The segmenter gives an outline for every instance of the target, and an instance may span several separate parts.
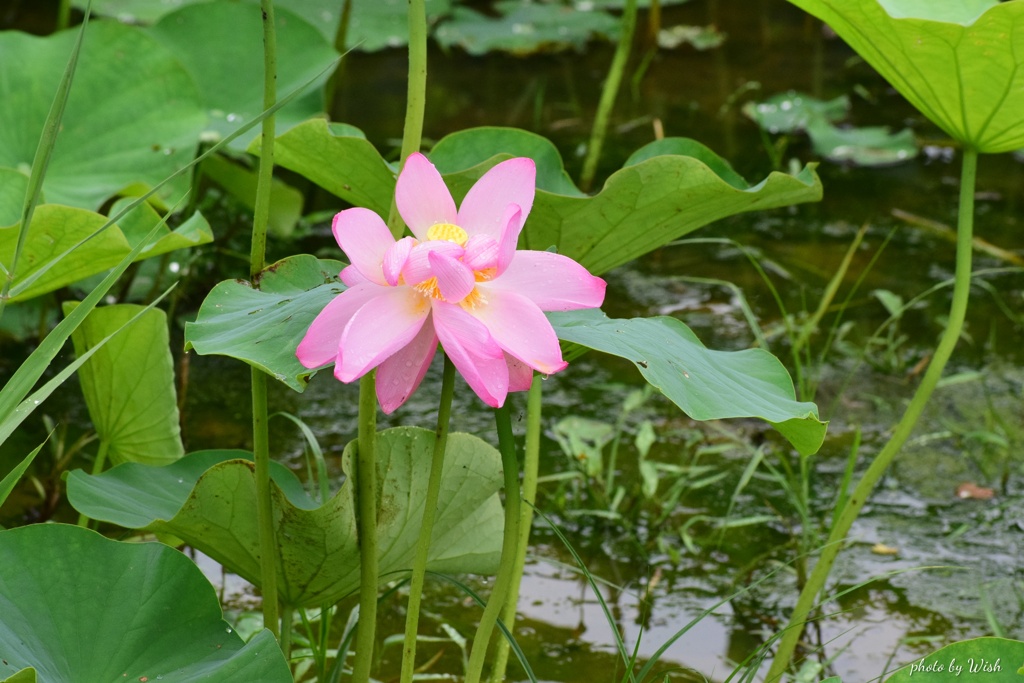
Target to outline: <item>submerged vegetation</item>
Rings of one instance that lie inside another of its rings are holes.
[[[8,12],[20,26],[0,32],[0,377],[0,681],[140,680],[293,681],[390,680],[897,681],[979,674],[1012,681],[1024,657],[1024,583],[1019,570],[1022,258],[1014,251],[1024,169],[1024,1],[794,0],[728,10],[716,1],[252,0],[79,0]]]

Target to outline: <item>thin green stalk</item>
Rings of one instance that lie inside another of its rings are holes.
[[[261,571],[262,610],[265,628],[269,629],[276,637],[280,635],[277,578],[277,553],[271,496],[269,442],[267,407],[267,375],[255,367],[251,371],[251,395],[253,411],[253,445],[256,494],[256,512],[259,535]]]
[[[352,0],[343,0],[339,21],[334,40],[334,47],[337,52],[343,55],[346,51],[346,42],[351,13]],[[334,103],[338,87],[341,81],[346,61],[342,61],[336,70],[326,82],[324,88],[324,101],[327,112],[332,115],[335,113]]]
[[[622,18],[621,32],[619,40],[599,102],[591,135],[581,173],[580,184],[583,190],[589,190],[595,175],[610,117],[629,56],[636,24],[637,12],[637,0],[627,0]]]
[[[375,638],[377,603],[378,567],[376,527],[376,468],[375,464],[376,410],[377,405],[374,384],[375,371],[370,371],[360,381],[359,427],[356,475],[358,490],[358,525],[361,565],[359,620],[355,646],[356,650],[353,668],[353,681],[363,683],[369,680]],[[419,149],[422,135],[425,101],[427,52],[426,39],[427,30],[425,0],[409,0],[409,61],[408,94],[401,158],[403,163],[408,155]],[[396,239],[405,230],[393,199],[387,225]]]
[[[285,605],[282,611],[282,620],[280,645],[286,661],[290,661],[291,656],[292,638],[292,633],[295,611],[293,607]]]
[[[250,275],[255,278],[262,270],[265,264],[266,238],[269,221],[272,173],[274,165],[274,147],[276,114],[271,114],[262,120],[261,137],[261,146],[254,211],[253,233],[250,254]],[[276,38],[274,19],[273,0],[261,0],[261,9],[263,22],[264,58],[263,106],[264,110],[272,108],[276,102],[276,81],[277,77]]]
[[[520,586],[524,570],[533,518],[538,480],[542,406],[542,382],[535,377],[527,396],[527,418],[523,470],[522,499],[528,503],[521,508],[518,546],[515,558],[512,583],[509,590],[502,619],[503,623],[510,632],[514,632],[514,627],[517,611]],[[494,664],[490,679],[491,683],[499,683],[504,680],[510,649],[510,643],[507,638],[498,641]]]
[[[375,371],[371,371],[361,378],[359,393],[359,416],[355,478],[357,487],[358,531],[361,573],[359,611],[353,668],[353,680],[357,683],[369,682],[375,642],[378,576],[376,473],[376,460],[375,456],[376,436],[377,401],[375,390]]]
[[[101,439],[99,443],[97,454],[94,461],[91,473],[94,477],[101,473],[105,464],[106,459],[109,448],[109,441],[105,439]],[[77,525],[81,527],[88,527],[89,519],[84,513],[80,513],[78,518]]]
[[[810,337],[817,329],[822,319],[829,309],[860,245],[870,224],[865,223],[858,231],[846,252],[840,265],[829,282],[816,310],[801,327],[798,335],[791,345],[794,356],[799,353],[808,342]]]
[[[259,532],[264,624],[277,638],[280,634],[277,577],[278,551],[275,535],[271,494],[267,394],[267,376],[262,370],[253,367],[251,373],[251,389],[253,424],[253,446],[257,508],[256,513]],[[258,286],[258,276],[265,264],[266,235],[269,221],[270,193],[274,161],[275,115],[270,115],[263,119],[261,133],[261,153],[259,163],[250,258],[250,273],[254,286]],[[264,63],[263,100],[264,110],[273,107],[276,101],[276,40],[272,0],[261,0],[264,44]]]
[[[521,511],[518,467],[509,404],[507,400],[503,406],[494,410],[504,477],[505,497],[505,517],[503,541],[498,570],[493,589],[483,613],[473,640],[465,683],[479,683],[491,635],[501,610],[505,603],[514,575],[516,555],[518,551]]]
[[[64,113],[75,73],[91,11],[91,0],[86,7],[82,24],[79,28],[75,43],[47,115],[34,156],[22,210],[14,252],[11,259],[10,266],[6,269],[0,262],[0,268],[3,272],[3,282],[0,288],[0,317],[2,317],[16,274],[19,261],[35,209],[41,197],[42,186],[61,126]]]
[[[450,421],[452,399],[454,392],[455,366],[449,357],[445,356],[440,400],[437,419],[437,426],[420,532],[410,582],[410,593],[408,601],[401,674],[401,683],[411,683],[415,670],[415,660],[421,599],[425,578],[429,550],[436,516],[438,500],[442,481],[443,463]]]
[[[967,147],[963,153],[958,219],[955,276],[951,307],[946,327],[919,386],[887,443],[874,459],[845,503],[831,531],[829,538],[796,603],[787,626],[779,641],[779,645],[766,679],[769,683],[779,680],[788,668],[805,623],[821,591],[848,532],[877,483],[910,435],[940,378],[960,336],[968,304],[971,277],[974,192],[977,166],[977,151]]]
[[[409,155],[419,150],[421,143],[425,112],[427,69],[427,26],[425,0],[409,0],[408,24],[409,28],[409,66],[406,110],[401,153],[402,165]],[[397,210],[397,206],[393,201],[388,219],[388,226],[396,239],[400,238],[405,229]]]
[[[71,0],[60,0],[58,7],[56,22],[56,30],[58,31],[66,29],[70,26],[71,4]]]

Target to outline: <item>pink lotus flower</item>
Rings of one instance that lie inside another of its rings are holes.
[[[421,383],[439,343],[476,394],[491,407],[501,407],[509,391],[528,390],[534,370],[551,375],[565,368],[555,333],[543,312],[598,307],[604,299],[605,283],[568,257],[548,252],[516,251],[519,234],[533,204],[536,168],[531,158],[514,158],[495,165],[471,189],[458,210],[438,171],[422,154],[410,154],[396,183],[397,210],[415,236],[395,240],[379,215],[361,207],[344,210],[334,217],[333,233],[352,264],[340,273],[347,287],[315,319],[295,352],[302,365],[311,369],[335,363],[334,375],[343,382],[352,382],[376,367],[376,392],[384,413],[390,413],[405,402]]]

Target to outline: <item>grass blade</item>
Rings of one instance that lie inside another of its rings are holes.
[[[536,515],[545,521],[558,537],[577,563],[596,597],[615,638],[617,648],[624,664],[627,668],[628,680],[632,683],[636,683],[637,679],[630,667],[631,658],[626,648],[621,635],[615,625],[616,621],[599,588],[598,583],[586,567],[581,557],[562,532],[543,512],[531,505]]]
[[[538,683],[536,676],[514,636],[501,619],[497,619],[496,625],[509,644],[512,651],[523,668],[531,683]],[[427,574],[446,581],[457,587],[465,593],[481,608],[486,607],[486,602],[471,588],[454,577],[444,574],[428,571]]]
[[[45,443],[45,440],[31,452],[0,481],[0,506],[2,506],[14,488]]]
[[[89,0],[76,39],[43,128],[33,161],[22,212],[21,221],[10,268],[5,268],[5,277],[0,296],[0,317],[2,317],[5,306],[10,294],[18,263],[25,241],[34,211],[41,195],[43,180],[51,158],[60,129],[91,10],[91,0]]]
[[[156,305],[172,290],[174,285],[143,309],[124,325],[105,337],[42,386],[11,409],[0,414],[0,443],[4,442],[11,434],[32,412],[97,351],[120,332],[130,326],[141,316]],[[35,358],[36,354],[43,347],[41,344],[15,374],[16,378],[26,366],[38,366],[41,359]],[[88,306],[83,301],[62,323],[66,322],[76,313],[83,308],[91,310],[95,307],[95,302]],[[67,326],[65,340],[80,323],[85,314],[75,320],[73,327]],[[13,378],[0,392],[2,396],[14,382]],[[13,400],[14,391],[3,397],[8,401]],[[41,365],[40,375],[50,363],[47,362]],[[57,335],[55,330],[44,342]],[[28,387],[34,385],[34,381]],[[23,384],[24,380],[18,383]]]

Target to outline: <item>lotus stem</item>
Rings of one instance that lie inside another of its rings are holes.
[[[509,405],[507,400],[503,406],[494,410],[504,477],[505,499],[505,517],[502,546],[498,571],[492,592],[483,613],[473,640],[465,683],[479,683],[481,676],[490,638],[501,610],[504,606],[513,578],[515,567],[514,559],[518,551],[520,518],[520,492],[517,459]]]
[[[278,551],[275,535],[271,494],[267,394],[267,376],[262,370],[253,367],[251,373],[251,391],[253,422],[253,446],[261,570],[262,605],[264,624],[276,637],[280,636],[277,579]],[[254,285],[258,287],[258,275],[264,268],[267,226],[269,221],[270,193],[274,161],[275,117],[272,113],[263,120],[261,134],[262,149],[259,162],[250,258],[250,275]],[[263,109],[270,109],[276,103],[276,41],[273,6],[272,0],[261,0],[264,45]]]
[[[800,636],[846,537],[866,501],[894,458],[911,434],[939,380],[961,334],[968,304],[971,279],[974,200],[978,151],[966,147],[963,154],[959,202],[955,273],[952,300],[947,324],[921,382],[887,443],[875,457],[846,501],[833,526],[828,541],[802,590],[781,638],[766,679],[768,683],[780,680],[788,668]]]
[[[263,119],[261,126],[261,142],[254,213],[253,232],[250,253],[250,274],[254,279],[263,270],[265,263],[266,240],[269,221],[272,176],[274,163],[275,120],[277,114],[270,114]],[[276,38],[274,18],[273,0],[261,0],[264,46],[263,109],[269,111],[276,103]]]
[[[358,465],[357,470],[359,490],[359,529],[361,564],[360,613],[356,644],[356,658],[353,668],[353,680],[357,683],[368,682],[375,636],[377,587],[378,579],[376,529],[376,473],[375,468],[376,400],[374,385],[375,372],[371,371],[361,379],[360,388]],[[409,0],[408,24],[409,28],[409,66],[407,103],[401,157],[402,162],[420,147],[425,109],[427,61],[427,33],[425,0]],[[397,209],[397,204],[393,199],[387,223],[393,235],[398,239],[405,230]],[[403,660],[403,677],[406,665]]]
[[[291,657],[292,639],[292,632],[294,621],[295,611],[293,607],[289,605],[285,605],[282,612],[282,623],[281,630],[280,645],[286,661],[290,661]]]
[[[421,527],[412,571],[406,621],[401,674],[401,683],[411,683],[415,670],[415,661],[420,607],[430,546],[436,515],[443,470],[443,463],[449,428],[452,398],[454,393],[455,367],[449,356],[445,356],[440,400],[431,466],[429,474]]]
[[[97,452],[91,472],[94,477],[103,471],[109,449],[109,441],[106,439],[100,439]],[[84,528],[88,527],[90,518],[83,513],[80,513],[78,518],[77,525]]]
[[[333,44],[336,51],[342,54],[346,53],[346,43],[351,14],[352,0],[343,0],[338,25],[335,35]],[[338,87],[341,81],[344,69],[345,61],[341,60],[333,73],[327,80],[324,87],[324,104],[327,112],[332,119],[335,112],[334,103]]]
[[[409,155],[420,150],[425,112],[427,71],[427,26],[425,0],[409,0],[408,24],[409,28],[409,66],[406,110],[401,153],[402,165]],[[399,239],[404,231],[404,226],[397,210],[397,206],[393,201],[387,223],[394,237]]]
[[[637,0],[627,0],[622,18],[621,31],[615,54],[602,90],[589,143],[580,178],[581,189],[588,191],[595,176],[610,116],[630,53],[636,24],[637,12]]]
[[[70,26],[71,5],[71,0],[60,0],[57,11],[56,24],[56,30],[59,31],[66,29]]]
[[[512,580],[507,597],[502,620],[511,633],[513,632],[517,611],[520,588],[532,525],[538,480],[542,406],[542,382],[535,377],[527,396],[527,419],[525,440],[522,493],[522,499],[528,503],[521,507],[518,545],[516,553]],[[499,683],[504,680],[511,645],[506,638],[498,641],[495,660],[490,679],[491,683]]]
[[[375,390],[375,371],[372,370],[361,378],[359,388],[359,417],[355,477],[357,487],[358,531],[361,573],[358,623],[355,646],[356,652],[353,667],[353,680],[357,683],[369,682],[375,642],[378,577],[376,474],[376,430],[377,402]]]

